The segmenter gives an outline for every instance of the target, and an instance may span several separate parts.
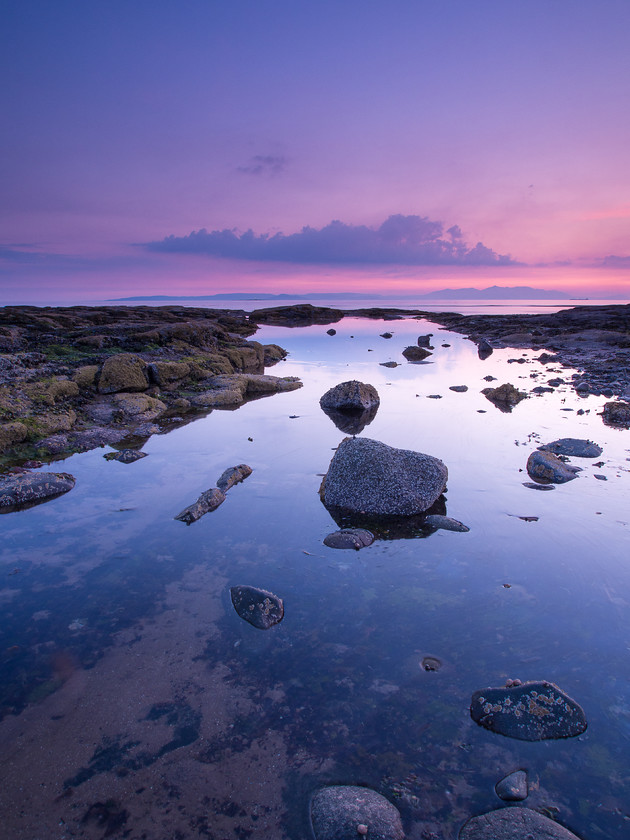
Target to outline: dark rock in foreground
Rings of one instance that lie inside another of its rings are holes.
[[[225,495],[220,489],[215,487],[208,490],[201,494],[196,502],[186,508],[173,518],[184,522],[189,525],[201,518],[205,514],[214,510],[220,506],[225,500]]]
[[[533,741],[574,737],[585,731],[587,727],[585,715],[581,707],[554,684],[544,681],[540,681],[500,688],[487,688],[473,693],[470,710],[472,719],[481,726],[494,732],[520,740]]]
[[[592,458],[597,457],[602,454],[603,450],[600,446],[593,442],[588,440],[569,438],[562,438],[547,444],[544,444],[538,447],[539,450],[549,452],[558,455]]]
[[[347,438],[339,445],[320,488],[320,496],[325,506],[363,515],[390,516],[412,516],[428,510],[444,491],[448,476],[447,468],[441,460],[429,455],[408,450],[397,449],[368,438]]]
[[[230,592],[233,605],[238,615],[257,629],[268,629],[281,621],[284,615],[284,608],[282,599],[268,591],[245,585],[239,585],[231,588]]]
[[[355,840],[362,835],[366,836],[371,840],[404,840],[404,834],[399,813],[395,806],[382,796],[369,788],[346,785],[324,787],[314,795],[311,802],[311,821],[315,840]]]
[[[522,400],[527,398],[527,394],[518,390],[510,383],[505,383],[495,388],[484,388],[481,393],[485,395],[487,399],[502,411],[509,412]]]
[[[567,464],[551,452],[537,450],[529,456],[526,467],[529,476],[536,481],[544,483],[551,483],[556,484],[565,483],[576,478],[580,468]]]
[[[463,827],[459,834],[458,840],[527,840],[531,838],[537,840],[579,840],[576,835],[554,821],[529,808],[519,807],[507,807],[471,818]]]
[[[0,476],[0,512],[7,512],[30,506],[54,498],[71,490],[75,484],[75,478],[67,473],[26,473]]]
[[[415,362],[416,361],[421,361],[432,355],[430,351],[422,347],[412,345],[406,348],[402,351],[402,355],[409,361]]]
[[[523,770],[518,770],[511,773],[499,781],[494,787],[498,797],[505,801],[522,801],[526,799],[528,795],[528,786],[527,773]]]
[[[358,550],[364,547],[371,545],[374,540],[374,536],[369,530],[358,528],[348,528],[336,531],[326,536],[323,541],[326,546],[337,549],[353,549]]]

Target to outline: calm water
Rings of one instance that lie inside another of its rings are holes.
[[[128,466],[103,459],[103,449],[75,456],[55,466],[76,476],[74,491],[45,505],[0,517],[1,638],[0,809],[10,840],[59,837],[203,838],[308,838],[308,796],[322,783],[368,784],[398,804],[409,838],[454,838],[468,816],[501,806],[493,785],[513,769],[529,770],[529,807],[543,809],[586,840],[621,840],[630,834],[630,597],[629,532],[630,432],[606,428],[598,415],[605,398],[580,398],[568,387],[523,401],[509,415],[500,412],[479,393],[488,374],[527,390],[553,377],[524,350],[497,351],[482,363],[470,341],[424,322],[345,319],[331,338],[323,325],[304,329],[262,328],[255,339],[282,344],[291,355],[268,373],[302,377],[304,388],[249,403],[236,411],[218,411],[146,442],[148,457]],[[382,398],[377,416],[362,434],[388,444],[434,454],[448,465],[447,513],[470,526],[470,533],[437,532],[426,538],[380,541],[359,552],[328,549],[321,540],[337,527],[319,500],[318,487],[342,435],[319,408],[318,399],[330,387],[349,378],[372,383]],[[504,684],[507,678],[552,680],[583,706],[589,725],[585,735],[564,741],[521,743],[481,729],[468,716],[474,690]],[[537,444],[568,436],[593,439],[605,449],[599,461],[571,459],[584,469],[577,480],[545,493],[524,488],[526,459]],[[229,601],[229,586],[248,584],[271,590],[285,600],[285,619],[267,632],[256,630],[238,618]],[[249,463],[254,474],[230,490],[224,505],[188,528],[172,517],[214,484],[226,466]],[[435,352],[426,364],[406,364],[400,351],[426,331],[434,333]],[[443,661],[441,670],[426,673],[419,664],[427,654]],[[404,362],[393,370],[378,365],[390,359]],[[468,393],[453,393],[448,385],[469,385]]]

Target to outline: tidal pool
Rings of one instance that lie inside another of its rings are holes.
[[[534,362],[535,351],[499,350],[482,362],[472,342],[427,322],[345,319],[327,336],[327,326],[261,329],[255,339],[288,348],[289,358],[267,372],[301,377],[304,388],[247,403],[236,411],[214,411],[199,420],[150,438],[142,449],[150,456],[129,465],[105,460],[103,448],[42,468],[72,472],[77,482],[71,493],[36,507],[0,517],[0,711],[0,803],[5,836],[10,840],[75,837],[182,838],[310,838],[308,807],[311,794],[325,783],[371,786],[397,805],[411,840],[455,839],[466,818],[502,806],[493,786],[512,770],[527,769],[530,794],[524,804],[551,816],[586,840],[623,840],[630,831],[630,596],[629,529],[630,431],[605,427],[599,414],[605,398],[579,398],[568,384],[525,401],[503,414],[480,393],[489,375],[527,391],[558,375],[569,382],[572,371]],[[445,512],[470,527],[468,534],[439,530],[425,538],[381,539],[360,551],[327,549],[322,540],[338,527],[320,501],[317,489],[343,435],[319,407],[319,397],[332,386],[353,378],[376,386],[381,400],[375,419],[361,434],[396,447],[429,453],[443,460],[449,471]],[[584,708],[589,728],[577,738],[532,743],[513,740],[478,727],[470,717],[471,694],[480,688],[503,686],[508,679],[553,681]],[[562,437],[589,438],[604,447],[599,459],[570,459],[583,469],[576,480],[545,493],[524,487],[527,457],[538,445]],[[239,618],[230,601],[231,586],[254,586],[274,593],[284,601],[283,621],[263,632]],[[229,490],[224,504],[189,527],[173,518],[236,464],[249,464],[253,474]],[[401,350],[427,332],[433,333],[434,354],[421,364],[406,363]],[[468,385],[465,394],[448,390],[451,385]]]

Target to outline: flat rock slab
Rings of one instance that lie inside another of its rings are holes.
[[[374,535],[366,529],[356,528],[348,528],[339,530],[327,535],[323,541],[326,546],[337,549],[352,549],[359,550],[364,547],[371,545],[374,540]]]
[[[234,485],[243,481],[252,473],[252,469],[247,464],[241,464],[237,466],[231,467],[225,470],[217,481],[217,488],[225,494]]]
[[[382,516],[411,516],[428,510],[444,491],[449,473],[442,461],[432,456],[414,451],[398,449],[368,438],[346,438],[339,445],[320,488],[320,495],[324,505],[356,514]]]
[[[557,455],[571,456],[587,458],[592,458],[599,457],[603,451],[602,447],[589,440],[570,438],[563,438],[544,445],[538,446],[538,450],[550,452]]]
[[[463,827],[459,833],[458,840],[527,840],[531,838],[538,840],[580,840],[577,836],[567,829],[550,819],[528,808],[512,806],[497,810],[471,818]]]
[[[225,501],[225,494],[218,488],[212,488],[202,493],[196,502],[186,508],[173,518],[184,522],[189,525],[201,518],[205,514],[214,510]]]
[[[469,527],[457,520],[450,517],[437,514],[430,514],[425,517],[424,523],[429,526],[438,529],[456,532],[469,532]]]
[[[526,467],[528,475],[536,481],[544,483],[561,484],[575,479],[581,468],[567,464],[556,455],[550,452],[537,450],[529,456]]]
[[[368,788],[346,785],[324,787],[314,795],[311,802],[311,821],[315,840],[355,840],[365,835],[370,840],[405,840],[399,812],[392,803],[376,792]]]
[[[532,681],[520,685],[500,688],[489,688],[474,692],[472,697],[470,710],[472,719],[481,726],[494,732],[520,740],[531,741],[566,738],[577,736],[586,730],[587,724],[584,712],[579,705],[554,684],[544,681],[536,682]]]
[[[230,592],[233,605],[238,615],[257,629],[268,629],[281,621],[284,615],[284,608],[282,599],[268,591],[245,585],[238,585],[231,588]]]
[[[75,478],[67,473],[27,473],[0,476],[0,512],[8,512],[33,505],[54,498],[71,490],[75,484]]]
[[[528,782],[526,770],[518,770],[509,774],[498,782],[495,787],[496,792],[498,797],[505,801],[522,801],[526,799],[528,795]]]

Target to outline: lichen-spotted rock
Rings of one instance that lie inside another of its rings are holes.
[[[356,840],[363,835],[373,840],[405,840],[400,815],[396,807],[384,797],[371,789],[352,785],[336,785],[323,788],[315,793],[311,802],[311,823],[316,840]]]
[[[281,621],[284,615],[284,607],[282,599],[268,591],[245,585],[239,585],[231,588],[230,593],[233,605],[238,615],[258,629],[268,629]]]
[[[67,473],[43,473],[26,473],[0,476],[0,512],[7,512],[36,504],[58,496],[67,492],[75,486],[75,478]]]
[[[489,688],[474,692],[472,697],[470,709],[472,719],[481,726],[494,732],[520,740],[533,741],[574,737],[585,731],[587,727],[586,717],[581,707],[557,686],[545,681],[533,681],[514,686],[499,688]]]
[[[577,836],[561,825],[537,812],[525,807],[512,807],[503,808],[471,818],[463,827],[459,833],[458,840],[525,840],[530,837],[539,840],[578,840]]]

